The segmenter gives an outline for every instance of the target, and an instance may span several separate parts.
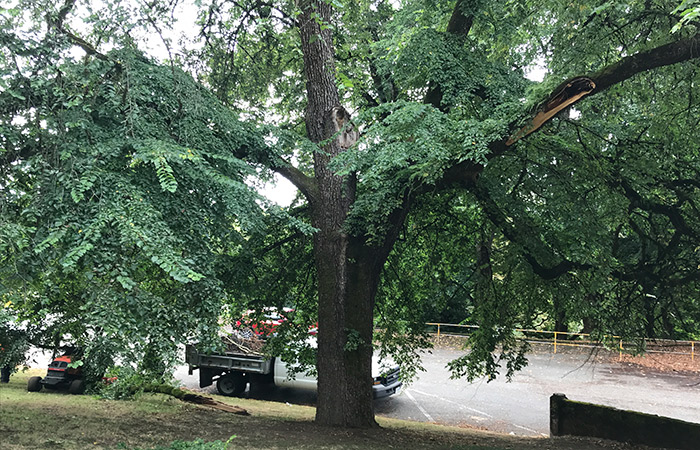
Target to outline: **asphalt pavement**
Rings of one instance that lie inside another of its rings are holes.
[[[399,394],[375,401],[375,409],[378,416],[477,428],[518,435],[532,436],[549,435],[549,397],[554,393],[565,393],[569,399],[633,410],[700,423],[700,379],[697,375],[661,373],[633,368],[611,362],[602,362],[586,353],[541,353],[529,355],[530,364],[509,382],[500,377],[491,383],[481,379],[471,383],[463,379],[451,379],[446,364],[462,354],[459,350],[441,348],[423,354],[422,361],[426,372],[420,372],[417,378]],[[245,392],[245,397],[299,404],[314,405],[316,394],[292,389],[278,389],[272,392]],[[185,387],[199,389],[197,371],[190,377],[185,366],[176,371],[176,377]],[[217,392],[213,386],[204,390],[213,393]]]

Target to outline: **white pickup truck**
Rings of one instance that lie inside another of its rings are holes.
[[[229,396],[242,394],[249,383],[259,383],[263,384],[273,382],[275,386],[296,388],[315,391],[317,387],[317,377],[304,373],[296,373],[295,377],[290,378],[288,365],[279,358],[267,358],[260,356],[243,353],[229,352],[222,354],[207,354],[199,353],[193,345],[187,345],[186,350],[186,360],[191,375],[195,369],[199,369],[200,387],[207,387],[216,382],[217,389],[220,394]],[[373,395],[375,399],[385,397],[399,392],[402,384],[399,378],[400,370],[399,366],[394,366],[387,370],[381,371],[382,366],[377,359],[373,357]]]

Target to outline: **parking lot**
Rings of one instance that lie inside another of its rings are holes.
[[[615,362],[615,358],[592,357],[588,352],[557,353],[543,352],[529,355],[530,364],[509,382],[500,378],[489,383],[482,379],[471,383],[463,379],[453,380],[445,365],[461,354],[457,349],[440,348],[424,354],[422,359],[426,372],[420,372],[418,377],[398,395],[375,401],[376,413],[380,416],[477,428],[519,435],[549,435],[549,397],[554,393],[564,393],[571,399],[644,412],[700,423],[700,377],[692,374],[674,373],[662,373]],[[315,404],[315,394],[289,389],[279,389],[271,393],[245,392],[247,397],[301,404]],[[198,388],[197,373],[188,377],[186,367],[181,367],[175,375],[186,387]],[[208,391],[214,393],[215,389],[211,386]]]

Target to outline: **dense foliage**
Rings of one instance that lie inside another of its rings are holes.
[[[174,362],[175,345],[183,340],[215,337],[221,301],[228,296],[227,261],[249,237],[284,219],[282,212],[266,204],[244,181],[256,170],[235,156],[254,154],[264,160],[264,131],[243,123],[178,68],[155,65],[133,48],[84,62],[65,55],[49,34],[40,42],[14,40],[11,34],[3,34],[6,44],[1,126],[3,145],[0,260],[2,299],[24,319],[43,324],[47,332],[36,343],[51,347],[60,343],[85,345],[89,364],[98,374],[117,356],[161,367]]]
[[[20,0],[0,11],[0,112],[0,295],[24,318],[46,324],[56,336],[83,340],[102,355],[126,354],[135,360],[161,360],[181,340],[214,336],[219,316],[267,306],[295,308],[279,337],[301,340],[316,319],[338,338],[343,370],[368,359],[367,324],[382,330],[377,337],[408,367],[416,367],[415,348],[426,345],[423,323],[437,320],[481,325],[470,342],[472,351],[450,365],[458,376],[494,375],[503,361],[508,375],[523,366],[522,349],[510,330],[517,326],[648,337],[697,338],[700,216],[699,208],[697,1],[594,1],[385,0],[274,2],[215,0],[197,3],[197,33],[175,43],[171,27],[195,15],[185,2],[112,3],[96,14],[88,1],[80,8],[71,0],[59,6],[36,0]],[[268,180],[274,170],[292,181],[302,195],[285,211],[266,204],[245,182]],[[327,117],[336,100],[352,112],[362,136],[358,144],[342,149]],[[142,35],[159,36],[166,55],[159,62],[137,49],[153,46]],[[590,89],[573,93],[574,77]],[[551,106],[569,100],[576,105],[560,110]],[[270,348],[283,353],[286,347],[277,339]],[[532,72],[543,72],[544,81],[532,81]]]

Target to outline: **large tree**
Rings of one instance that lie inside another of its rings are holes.
[[[343,151],[333,133],[331,110],[339,104],[334,50],[333,11],[330,2],[301,2],[299,21],[308,102],[305,117],[308,138],[322,146],[314,155],[314,179],[290,170],[282,171],[302,191],[309,201],[313,225],[319,229],[314,240],[319,302],[319,402],[316,419],[322,423],[367,426],[374,424],[368,385],[375,299],[382,269],[416,198],[423,192],[458,187],[472,191],[488,207],[490,198],[478,178],[490,161],[518,148],[514,144],[535,132],[559,112],[585,98],[603,92],[643,72],[697,58],[694,49],[700,41],[697,36],[674,40],[666,36],[653,36],[647,13],[630,17],[610,31],[620,33],[622,49],[593,48],[590,42],[581,42],[582,51],[590,52],[579,70],[575,58],[562,72],[569,78],[546,94],[532,116],[523,113],[519,122],[516,101],[520,84],[510,48],[505,62],[492,59],[497,46],[479,44],[484,35],[469,36],[475,21],[491,16],[495,22],[503,20],[488,2],[457,0],[444,32],[434,25],[423,35],[416,33],[408,43],[413,49],[403,49],[398,57],[414,64],[411,83],[424,92],[424,106],[414,103],[399,110],[385,109],[382,133],[367,138],[384,141],[375,146],[369,141],[366,152],[379,151],[394,164],[403,163],[403,171],[383,170],[381,185],[373,185],[371,177],[379,172],[369,164],[382,163],[369,157],[356,164],[345,158],[349,167],[333,171],[329,170],[331,160]],[[606,7],[630,8],[634,5],[605,5],[568,18],[556,2],[550,11],[547,6],[521,13],[520,20],[551,14],[573,21],[567,29],[555,28],[553,35],[539,38],[562,39],[557,33],[570,33],[569,39],[593,39],[585,30],[575,33],[577,23],[582,29],[600,13],[607,21],[620,18],[605,12]],[[553,270],[562,273],[578,266],[567,259],[549,267],[532,260],[544,275]],[[398,83],[386,69],[375,76],[382,85],[374,86],[377,97],[384,92],[382,86]],[[624,26],[641,29],[649,43],[637,47],[632,35],[620,31]],[[365,197],[373,197],[377,204],[367,206]],[[483,102],[475,113],[469,111],[474,103]],[[514,9],[526,7],[527,3],[512,3]],[[391,196],[393,201],[379,201],[378,196]],[[403,158],[390,152],[407,152]],[[539,34],[530,21],[531,33]],[[371,76],[371,63],[380,63],[368,57]],[[466,72],[461,75],[451,64]],[[563,62],[553,61],[554,69]],[[506,219],[503,228],[510,230]]]
[[[328,425],[376,427],[369,384],[377,294],[382,286],[382,306],[392,305],[389,275],[382,284],[383,268],[420,219],[415,214],[439,206],[485,228],[471,239],[476,277],[473,294],[481,324],[481,352],[453,364],[456,373],[498,370],[491,353],[498,341],[511,342],[501,326],[515,315],[496,295],[499,281],[512,279],[510,270],[566,283],[590,313],[609,307],[608,290],[626,290],[629,310],[649,312],[652,333],[659,303],[635,307],[637,299],[674,298],[697,282],[697,253],[689,246],[697,236],[697,147],[688,147],[696,139],[697,25],[690,20],[675,34],[670,32],[679,19],[672,12],[678,4],[660,1],[594,2],[493,2],[484,0],[432,1],[211,1],[200,14],[202,45],[184,58],[222,104],[260,122],[276,122],[277,127],[249,129],[227,117],[222,106],[211,98],[193,101],[187,94],[204,90],[179,80],[172,105],[157,99],[166,89],[151,82],[166,79],[162,71],[150,75],[144,59],[99,49],[102,39],[128,46],[139,23],[159,33],[171,5],[152,3],[140,9],[142,20],[123,29],[108,20],[90,15],[91,32],[81,38],[65,24],[74,2],[48,13],[48,31],[55,40],[82,48],[93,60],[84,66],[95,86],[117,86],[100,91],[99,108],[114,106],[115,111],[78,113],[89,125],[81,137],[90,142],[93,127],[101,127],[138,169],[141,161],[153,161],[161,188],[175,194],[170,158],[188,157],[187,148],[203,149],[204,174],[213,175],[208,163],[221,160],[230,175],[241,168],[224,153],[263,172],[274,171],[289,179],[304,196],[300,210],[315,229],[312,243],[319,326],[318,357],[319,391],[317,421]],[[13,172],[11,184],[26,180],[21,188],[4,188],[6,196],[33,191],[32,164],[20,165],[46,148],[44,141],[27,139],[12,118],[19,99],[29,123],[69,111],[79,92],[57,99],[55,87],[36,98],[32,77],[17,76],[3,95],[8,105],[2,169]],[[175,242],[189,242],[173,219],[175,199],[158,199],[156,223],[166,222],[166,245],[149,246],[121,230],[120,246],[129,236],[149,257],[140,273],[158,269],[198,283],[197,264],[172,256]],[[7,72],[18,56],[35,58],[38,78],[62,83],[63,71],[51,73],[46,62],[67,57],[27,43],[16,29],[2,32]],[[76,134],[80,121],[62,119],[59,126],[46,127],[40,138],[56,141]],[[212,249],[225,245],[227,235],[210,236],[203,226],[197,236],[207,236],[199,265],[210,267]],[[68,244],[68,267],[87,267],[78,263],[93,254],[94,244],[79,246]],[[197,202],[213,209],[248,203],[209,194]],[[73,202],[79,205],[94,183],[88,175],[75,181]],[[198,192],[194,165],[181,172],[193,180],[181,201]],[[525,72],[545,65],[545,80],[539,84],[526,79]],[[66,225],[61,222],[40,241],[53,245]],[[229,231],[203,208],[203,224]],[[353,126],[341,106],[362,110]],[[219,216],[225,221],[249,215],[242,211],[228,211]],[[359,144],[347,139],[360,124],[364,124]],[[23,236],[34,233],[33,225],[10,228]],[[175,57],[171,54],[172,80],[180,79]],[[522,364],[516,351],[508,362],[509,370]],[[58,153],[58,161],[72,161],[73,153]],[[128,186],[137,185],[145,174],[134,174]],[[553,315],[565,314],[567,307],[555,305]],[[140,145],[158,138],[146,154]],[[12,199],[16,209],[32,198]],[[109,10],[115,17],[126,12],[119,6]],[[134,277],[121,277],[126,290]],[[207,280],[225,274],[212,269]],[[576,116],[565,113],[576,104]],[[21,250],[6,244],[2,251]],[[170,259],[154,258],[165,251]]]

